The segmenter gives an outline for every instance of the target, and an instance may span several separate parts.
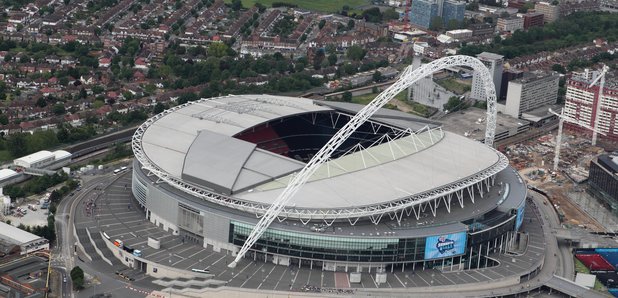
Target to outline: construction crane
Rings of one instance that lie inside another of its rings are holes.
[[[556,138],[555,154],[554,159],[554,164],[553,168],[554,172],[558,170],[559,159],[560,157],[561,144],[563,125],[565,121],[582,127],[596,132],[595,129],[582,122],[577,121],[564,115],[564,110],[562,109],[560,114],[556,113],[551,109],[549,109],[549,112],[559,117],[559,121],[558,132]],[[599,132],[600,134],[605,135],[603,132]]]
[[[412,0],[405,0],[405,13],[403,21],[404,21],[404,28],[406,31],[410,29],[410,15],[412,3]]]
[[[605,75],[609,68],[607,65],[603,65],[601,73],[589,86],[591,88],[600,80],[599,93],[596,108],[594,124],[594,128],[592,136],[592,140],[591,142],[594,147],[597,141],[597,132],[599,121],[601,110],[603,90],[605,83]]]

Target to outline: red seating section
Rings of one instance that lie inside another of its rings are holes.
[[[240,135],[236,136],[239,139],[252,143],[257,144],[257,147],[276,154],[286,155],[289,152],[289,148],[286,143],[282,140],[280,138],[274,129],[269,125],[264,125],[262,126],[257,126],[254,130],[246,132]]]
[[[615,268],[601,256],[598,254],[575,254],[576,258],[582,262],[586,267],[592,271],[608,271],[615,270]]]

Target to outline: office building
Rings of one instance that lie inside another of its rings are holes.
[[[455,20],[459,24],[463,22],[465,9],[465,3],[461,1],[449,0],[443,2],[442,9],[442,14],[441,14],[443,21],[444,26],[447,27],[450,21]]]
[[[546,2],[537,2],[535,5],[535,11],[543,14],[543,19],[544,23],[550,23],[555,21],[559,18],[560,14],[559,6]]]
[[[500,95],[504,58],[502,55],[486,52],[477,55],[477,58],[488,68],[493,80],[496,92],[496,96]],[[472,84],[472,88],[470,97],[473,99],[485,101],[486,99],[485,89],[482,82],[475,73]]]
[[[544,18],[542,13],[535,12],[533,13],[528,13],[524,14],[523,19],[523,26],[525,30],[526,30],[532,27],[537,26],[542,27],[544,24]]]
[[[428,0],[414,0],[411,8],[410,17],[410,22],[414,24],[423,28],[429,28],[431,24],[432,19],[439,16],[438,10],[439,10],[438,4],[436,1]]]
[[[503,18],[498,18],[497,23],[497,30],[501,32],[514,32],[517,30],[522,30],[524,27],[524,19],[518,17],[513,16],[509,17]]]
[[[523,112],[527,112],[545,105],[555,104],[557,100],[559,84],[559,76],[551,74],[537,73],[526,73],[523,78],[510,81],[508,84],[506,103],[498,105],[498,110],[503,109],[503,113],[511,116],[515,118],[519,118]]]

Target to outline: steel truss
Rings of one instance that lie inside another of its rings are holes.
[[[458,55],[439,59],[413,70],[412,66],[407,67],[401,74],[398,80],[381,93],[370,103],[366,106],[331,138],[327,143],[305,166],[298,174],[294,176],[288,185],[273,203],[255,227],[245,242],[234,260],[228,267],[235,267],[237,263],[262,235],[268,227],[280,214],[289,201],[307,181],[320,165],[328,160],[333,152],[361,125],[383,106],[398,94],[417,81],[437,71],[454,66],[467,66],[474,69],[475,75],[479,75],[484,85],[487,98],[487,124],[485,142],[486,146],[493,146],[493,140],[495,135],[496,107],[496,94],[492,79],[488,70],[478,59],[468,56]],[[423,201],[415,201],[412,205],[421,203]],[[385,213],[380,213],[379,218]]]

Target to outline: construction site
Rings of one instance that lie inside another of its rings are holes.
[[[549,198],[565,227],[577,227],[596,232],[618,232],[618,217],[607,208],[602,201],[598,200],[588,193],[588,187],[587,183],[590,161],[607,150],[616,150],[616,144],[604,144],[604,148],[591,145],[590,135],[565,130],[562,136],[559,165],[554,171],[554,160],[556,148],[556,132],[550,133],[531,140],[505,147],[504,153],[509,157],[512,164],[522,175],[526,180],[530,188],[545,193]]]

